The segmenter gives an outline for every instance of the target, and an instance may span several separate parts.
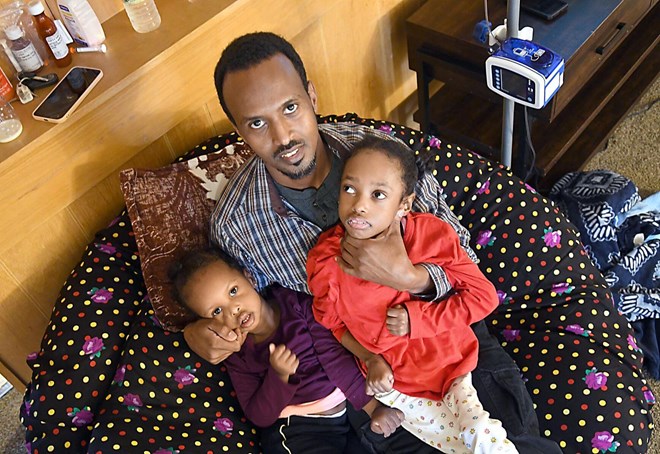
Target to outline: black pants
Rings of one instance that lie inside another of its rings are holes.
[[[521,454],[562,454],[561,450],[555,442],[540,436],[538,421],[531,398],[522,380],[519,369],[494,336],[488,331],[484,321],[471,325],[479,341],[478,367],[472,372],[472,381],[481,402],[492,418],[500,420],[507,431],[507,436],[515,445]],[[351,408],[347,410],[350,422],[356,430],[367,452],[381,454],[396,454],[412,452],[416,454],[439,453],[436,449],[427,445],[400,427],[394,434],[387,438],[372,432],[369,427],[370,423],[368,416],[363,412],[357,412]]]
[[[319,418],[292,416],[288,418],[279,419],[271,426],[261,430],[261,444],[264,454],[305,454],[309,453],[334,454],[361,454],[368,452],[362,446],[345,413],[341,416],[329,418]]]

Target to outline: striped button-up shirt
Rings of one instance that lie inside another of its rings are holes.
[[[236,259],[256,280],[257,289],[261,290],[273,283],[301,292],[310,293],[307,283],[305,267],[308,251],[315,245],[322,228],[302,218],[290,204],[279,193],[262,160],[254,155],[231,178],[212,214],[210,222],[210,239],[212,244],[220,247]],[[461,225],[444,200],[440,186],[433,176],[427,173],[416,184],[413,211],[432,213],[452,225],[457,232],[462,246],[476,263],[476,256],[469,245],[469,232]],[[394,140],[399,140],[382,131],[358,124],[346,122],[319,124],[320,134],[330,151],[343,158],[354,144],[369,134],[377,135]],[[422,263],[436,286],[434,294],[428,295],[429,299],[437,299],[445,295],[451,288],[444,272],[438,265]]]

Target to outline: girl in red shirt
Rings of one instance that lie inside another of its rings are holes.
[[[410,212],[419,171],[415,157],[406,146],[394,139],[370,137],[357,144],[351,156],[346,160],[341,182],[338,211],[341,224],[323,233],[307,258],[308,283],[314,298],[314,314],[318,321],[329,329],[342,344],[359,358],[366,377],[366,391],[384,404],[404,411],[405,419],[402,425],[415,436],[445,452],[518,453],[499,420],[491,419],[481,405],[471,381],[471,372],[477,364],[478,341],[469,325],[485,318],[499,304],[495,289],[461,247],[456,233],[451,226],[433,215]],[[352,276],[352,267],[360,265],[342,260],[342,247],[346,256],[361,241],[378,241],[392,235],[400,236],[411,263],[417,268],[431,266],[440,268],[440,281],[433,284],[445,295],[440,301],[429,302],[414,294]]]

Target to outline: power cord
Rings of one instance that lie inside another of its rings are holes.
[[[532,142],[530,124],[529,119],[529,115],[527,106],[524,106],[524,123],[526,135],[526,139],[527,145],[532,155],[531,162],[523,180],[526,182],[528,182],[534,172],[536,159],[536,152]]]

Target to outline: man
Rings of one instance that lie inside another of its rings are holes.
[[[353,144],[368,134],[388,135],[354,123],[317,125],[316,115],[317,95],[313,85],[307,78],[302,61],[291,45],[280,37],[269,33],[254,33],[237,38],[224,52],[215,70],[215,84],[222,107],[236,130],[255,153],[254,157],[233,176],[217,205],[211,219],[211,241],[231,254],[254,276],[259,290],[274,282],[295,290],[309,292],[306,282],[305,263],[307,253],[323,230],[336,223],[341,161]],[[473,327],[480,343],[479,365],[474,373],[474,384],[486,408],[494,418],[500,419],[521,452],[561,452],[555,444],[538,436],[538,424],[532,405],[516,366],[481,322]],[[338,258],[343,271],[364,279],[419,295],[431,301],[441,298],[452,290],[442,268],[436,265],[410,262],[398,228],[377,238],[365,240],[346,239],[342,245],[342,257]],[[209,319],[195,322],[184,329],[185,339],[195,352],[212,363],[218,363],[240,348],[235,333]],[[477,258],[469,246],[469,235],[446,205],[437,182],[430,175],[418,182],[413,210],[433,213],[453,226],[461,239],[461,244],[473,260]],[[401,430],[385,441],[367,430],[364,432],[377,451],[400,452],[411,447],[412,437]],[[434,449],[416,445],[415,449]]]

